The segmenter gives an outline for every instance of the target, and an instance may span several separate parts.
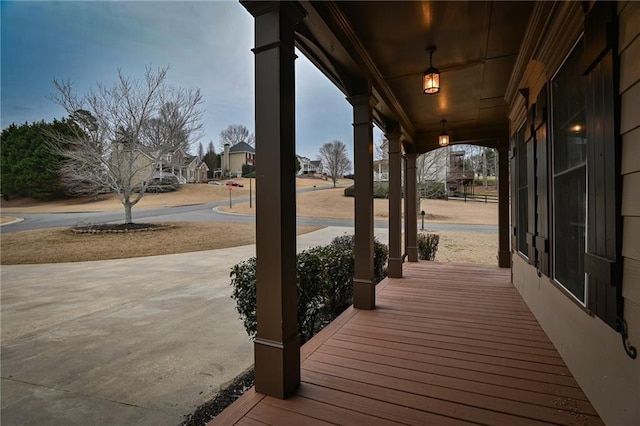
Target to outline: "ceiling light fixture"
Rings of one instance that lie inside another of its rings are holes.
[[[432,62],[432,57],[433,53],[436,49],[436,46],[430,46],[426,49],[430,54],[430,65],[428,69],[424,72],[423,79],[423,94],[434,94],[439,92],[440,88],[440,73],[437,69],[433,67]]]
[[[445,130],[445,123],[448,121],[443,119],[442,121],[441,119],[442,125],[442,131],[438,137],[438,141],[439,145],[443,147],[449,145],[450,140],[449,136]]]

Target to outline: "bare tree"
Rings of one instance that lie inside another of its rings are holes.
[[[132,223],[131,209],[142,198],[165,156],[180,147],[186,148],[199,137],[203,127],[200,106],[203,100],[199,90],[174,89],[165,84],[168,68],[162,68],[154,72],[148,66],[143,80],[133,80],[124,76],[119,69],[116,84],[110,87],[100,85],[81,96],[75,96],[71,82],[54,80],[54,85],[57,91],[51,98],[68,112],[75,126],[73,136],[57,133],[50,133],[50,148],[66,159],[60,171],[62,180],[70,194],[93,194],[110,189],[119,196],[125,212],[125,223]]]
[[[383,136],[382,135],[378,144],[374,144],[374,160],[388,160],[388,140]]]
[[[336,140],[326,143],[320,148],[319,154],[319,158],[322,162],[323,166],[327,171],[333,182],[334,188],[336,185],[337,179],[342,176],[351,169],[352,165],[348,157],[346,145],[343,142]]]
[[[416,160],[416,171],[418,194],[418,206],[420,206],[421,199],[440,198],[446,195],[446,190],[447,168],[449,152],[449,147],[444,147],[419,155]]]
[[[224,151],[224,145],[228,144],[231,146],[235,145],[241,142],[245,142],[253,147],[255,144],[255,138],[254,134],[249,132],[249,131],[244,125],[238,124],[233,124],[228,126],[225,130],[221,131],[220,134],[219,145],[220,151]]]

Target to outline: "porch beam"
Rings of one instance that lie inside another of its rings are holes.
[[[387,123],[385,137],[388,142],[389,182],[389,257],[387,274],[391,278],[401,278],[403,261],[402,250],[402,207],[401,180],[402,176],[401,169],[401,158],[400,141],[401,133],[398,123]]]
[[[405,196],[407,200],[407,211],[406,215],[407,221],[407,248],[406,248],[408,260],[410,262],[418,262],[417,237],[417,200],[416,169],[416,161],[417,155],[414,151],[413,153],[407,153],[406,158],[407,164],[405,178]]]
[[[354,308],[370,310],[375,308],[374,264],[373,259],[374,251],[373,240],[374,236],[373,225],[373,133],[372,110],[375,103],[372,95],[370,83],[366,83],[363,90],[358,94],[346,98],[353,107],[355,190],[355,261],[353,287]]]
[[[510,235],[509,216],[509,144],[507,139],[498,141],[498,212],[499,234],[498,266],[504,268],[511,268],[511,252],[509,246]]]
[[[286,398],[295,392],[300,382],[300,340],[297,329],[296,244],[295,177],[295,124],[294,27],[304,16],[304,11],[298,3],[288,2],[261,2],[247,1],[241,3],[255,18],[255,115],[256,155],[260,160],[256,165],[256,178],[261,190],[256,196],[257,311],[257,334],[254,341],[255,361],[255,388],[257,392],[282,399]]]

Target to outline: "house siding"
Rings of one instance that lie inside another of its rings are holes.
[[[544,275],[538,277],[536,269],[520,256],[513,255],[513,282],[527,304],[560,353],[576,379],[606,424],[613,425],[640,424],[640,405],[637,400],[640,393],[640,357],[634,360],[627,356],[623,348],[621,336],[601,319],[589,313]],[[620,84],[620,130],[622,138],[622,214],[623,218],[622,255],[624,259],[623,269],[622,292],[624,299],[624,316],[628,326],[629,342],[640,349],[640,198],[637,194],[640,186],[640,2],[622,2],[618,4],[619,24]],[[530,100],[535,101],[540,89],[559,65],[553,61],[541,62],[531,61],[523,78],[522,87],[530,87]],[[565,46],[567,42],[559,43],[551,36],[545,36],[543,43]],[[522,112],[513,107],[510,118],[521,116]],[[576,39],[578,35],[571,32],[563,37]],[[512,122],[512,134],[520,123]],[[570,50],[562,48],[562,58]]]
[[[620,91],[622,110],[621,134],[622,138],[622,202],[623,228],[623,248],[622,252],[624,259],[623,294],[625,301],[625,314],[630,330],[631,340],[636,346],[640,346],[640,198],[638,194],[640,186],[640,2],[620,2],[619,7],[619,17]],[[636,366],[635,375],[636,381],[640,383],[640,367]],[[640,413],[635,423],[640,424]],[[636,395],[640,394],[640,390],[636,389]]]
[[[246,157],[246,153],[243,152],[239,153],[230,153],[230,157],[229,162],[230,163],[229,170],[230,174],[235,176],[238,172],[242,173],[242,165],[247,164]]]

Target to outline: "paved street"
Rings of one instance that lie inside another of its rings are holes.
[[[197,406],[210,399],[221,386],[251,366],[253,359],[252,347],[230,299],[229,267],[255,254],[255,245],[219,250],[131,259],[59,264],[3,266],[1,270],[2,291],[1,418],[4,425],[176,425]],[[329,242],[335,236],[354,231],[349,228],[331,227],[298,237],[298,250]],[[387,229],[377,229],[376,234],[384,243],[388,240]]]

